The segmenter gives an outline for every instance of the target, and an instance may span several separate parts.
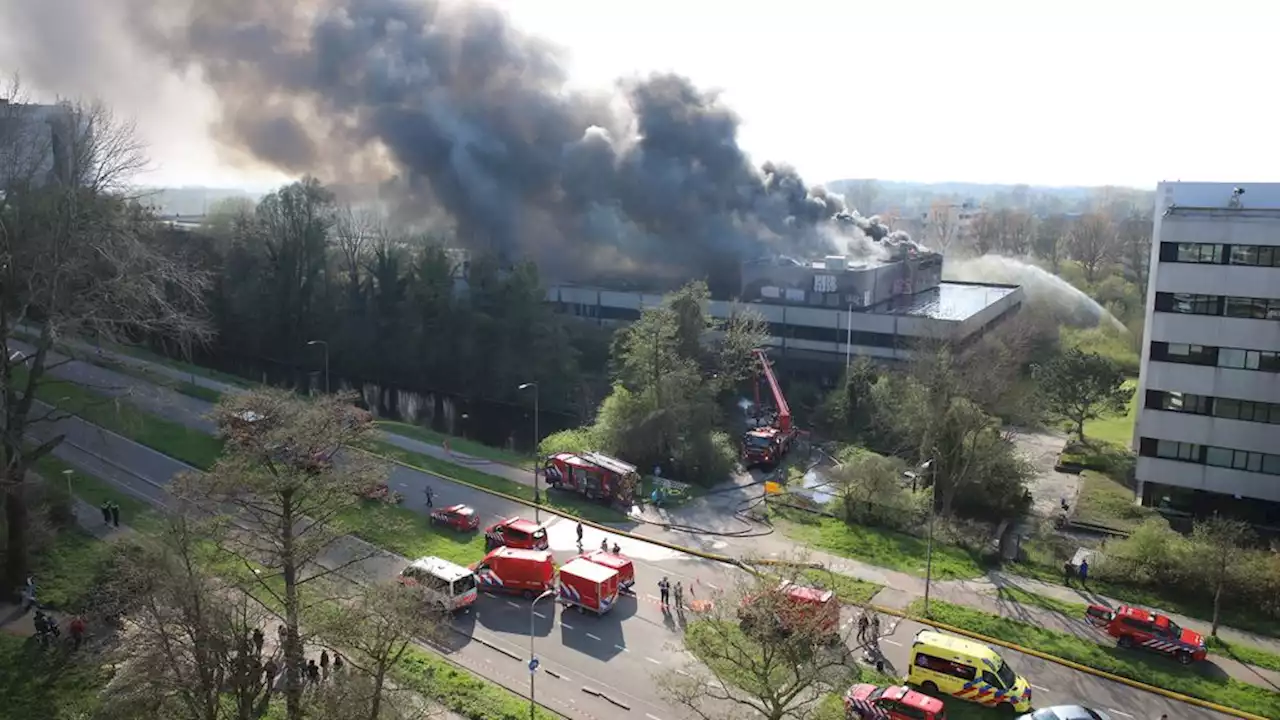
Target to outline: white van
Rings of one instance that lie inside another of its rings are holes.
[[[433,556],[416,559],[400,573],[398,580],[402,585],[419,589],[427,600],[438,603],[447,612],[454,612],[467,608],[477,600],[477,588],[475,575],[470,569]]]

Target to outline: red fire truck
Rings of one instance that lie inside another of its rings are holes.
[[[630,506],[640,483],[640,477],[635,466],[613,457],[596,452],[569,453],[563,452],[551,456],[547,459],[543,472],[546,482],[550,487],[580,493],[589,499]]]
[[[1169,655],[1185,666],[1206,659],[1207,647],[1204,637],[1200,634],[1180,627],[1168,617],[1143,609],[1125,605],[1121,605],[1113,611],[1099,605],[1090,605],[1086,610],[1086,619],[1117,639],[1117,644],[1124,648],[1141,648]]]
[[[757,418],[762,423],[745,433],[742,442],[742,460],[747,467],[756,466],[773,467],[779,464],[790,449],[797,435],[788,403],[781,389],[765,350],[757,349],[752,352],[758,361],[761,375],[767,383],[773,400],[773,409]],[[759,413],[761,406],[759,377],[753,383],[755,406]]]

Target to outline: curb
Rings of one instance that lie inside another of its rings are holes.
[[[928,619],[914,616],[897,609],[870,604],[866,606],[878,612],[938,628],[945,631],[1016,651],[1078,671],[1177,701],[1246,720],[1270,720],[1264,717],[1158,687],[1009,642],[985,636]],[[761,574],[739,559],[686,547],[662,540],[647,537],[577,517],[569,513],[461,480],[370,451],[363,451],[389,462],[485,492],[485,493],[546,512],[631,539],[661,546],[674,551],[741,568],[754,574]],[[798,564],[768,559],[752,561],[752,565],[781,566]],[[798,563],[806,568],[825,569],[823,563]]]

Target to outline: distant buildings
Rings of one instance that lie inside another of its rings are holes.
[[[66,104],[21,104],[0,97],[0,187],[8,185],[15,178],[32,178],[38,185],[55,181],[70,182],[74,174],[74,116],[71,106]]]
[[[1140,408],[1135,431],[1137,491],[1143,504],[1208,514],[1219,509],[1263,525],[1280,526],[1280,184],[1173,183],[1162,183],[1157,189],[1149,288],[1139,390]]]

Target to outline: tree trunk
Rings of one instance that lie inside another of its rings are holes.
[[[5,554],[5,573],[3,590],[10,591],[21,586],[25,581],[29,567],[29,561],[27,544],[28,516],[25,493],[25,483],[20,480],[14,481],[10,478],[5,478],[9,485],[5,492],[5,514],[7,526],[7,544]]]
[[[1083,419],[1077,419],[1076,422],[1076,432],[1079,440],[1083,445],[1085,442],[1085,435],[1084,424],[1085,424]]]
[[[286,715],[289,720],[303,720],[302,698],[304,685],[302,676],[304,657],[298,630],[299,620],[298,569],[294,561],[294,526],[291,490],[284,490],[281,505],[281,528],[282,572],[285,589],[285,618],[287,633],[285,651],[286,673]]]
[[[1218,633],[1222,592],[1225,584],[1225,577],[1219,577],[1216,584],[1213,603],[1213,610],[1211,628],[1211,636],[1216,638]]]
[[[385,682],[385,678],[388,668],[379,663],[374,676],[374,687],[371,699],[369,715],[369,720],[377,720],[380,716],[380,711],[383,687]]]

